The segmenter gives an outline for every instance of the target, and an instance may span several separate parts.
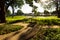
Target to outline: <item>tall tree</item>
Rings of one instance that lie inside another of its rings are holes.
[[[46,10],[44,10],[44,12],[45,16],[46,16],[50,15],[48,11]]]
[[[20,10],[18,10],[17,13],[17,15],[23,15],[24,13]]]
[[[59,19],[60,17],[60,10],[59,12],[60,8],[59,10],[60,6],[60,0],[50,0],[53,1],[54,4],[52,5],[55,5],[56,9],[56,12]]]
[[[5,23],[6,22],[5,15],[8,8],[8,7],[12,5],[16,7],[16,6],[21,7],[21,5],[25,4],[23,2],[23,0],[1,0],[0,3],[0,23]]]
[[[32,11],[34,14],[34,16],[37,16],[37,7],[33,5],[33,10]]]
[[[24,3],[23,0],[13,0],[9,3],[12,3],[10,5],[12,8],[12,18],[14,15],[14,7],[17,7],[17,5],[20,9],[21,7]]]
[[[0,21],[1,23],[6,22],[5,17],[5,0],[1,0],[0,3]]]
[[[59,12],[60,8],[59,10],[60,0],[56,0],[53,2],[55,2],[57,14],[58,14],[58,18],[60,18],[60,10]]]
[[[49,0],[45,1],[45,3],[41,2],[41,0],[40,1],[40,2],[46,10],[46,7],[48,9],[52,9],[50,8],[56,7],[56,12],[59,19],[60,17],[60,10],[59,12],[60,8],[59,10],[60,2],[60,0]],[[45,4],[46,2],[48,4]]]
[[[26,3],[30,5],[29,6],[33,7],[32,13],[33,11],[34,15],[35,17],[37,14],[37,9],[36,11],[37,8],[34,4],[33,6],[33,1],[37,2],[37,0],[26,0]]]
[[[9,10],[7,10],[6,16],[10,16],[11,15],[11,11]]]

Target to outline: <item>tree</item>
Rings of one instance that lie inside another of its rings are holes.
[[[0,23],[5,23],[6,22],[5,15],[8,8],[8,7],[12,5],[16,7],[16,6],[21,7],[21,5],[25,4],[23,2],[23,0],[1,0],[0,3]]]
[[[60,8],[59,10],[60,6],[60,0],[51,0],[52,2],[51,6],[52,5],[55,5],[56,9],[56,13],[58,17],[59,19],[60,17],[60,10],[59,12]]]
[[[12,0],[10,5],[12,8],[12,18],[14,15],[14,7],[17,7],[17,5],[20,9],[21,7],[24,3],[23,0],[14,0],[13,2]]]
[[[33,10],[32,11],[34,14],[34,16],[37,16],[37,7],[33,5]]]
[[[50,13],[46,10],[44,10],[44,13],[47,17],[49,14]]]
[[[20,10],[18,10],[17,13],[17,15],[23,15],[24,13]]]
[[[59,10],[60,2],[60,0],[48,0],[46,1],[47,5],[42,2],[41,1],[41,0],[40,1],[40,2],[46,10],[47,7],[47,9],[51,9],[52,8],[53,10],[53,7],[56,7],[56,12],[59,19],[60,17],[60,10],[59,12],[60,8]]]
[[[33,11],[35,17],[36,15],[37,17],[37,8],[34,4],[33,6],[33,1],[37,2],[37,0],[26,0],[26,3],[30,5],[29,6],[33,7],[32,13]]]
[[[58,0],[53,1],[55,2],[57,14],[58,14],[58,18],[60,18],[60,13],[59,9],[60,1]]]
[[[1,23],[6,22],[5,17],[5,12],[6,14],[5,9],[5,0],[1,0],[0,3],[0,21]]]
[[[29,6],[33,7],[33,0],[25,0],[28,5],[29,3]]]
[[[7,10],[6,16],[10,16],[11,14],[10,10]]]

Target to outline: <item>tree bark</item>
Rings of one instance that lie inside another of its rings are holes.
[[[11,8],[12,6],[12,19],[14,16],[14,6],[12,4]]]
[[[6,22],[5,15],[5,3],[4,2],[0,2],[0,23],[5,23]]]
[[[58,2],[60,1],[57,0],[56,3],[56,10],[58,12],[56,12],[59,19],[60,17],[59,7],[57,6],[59,6]]]

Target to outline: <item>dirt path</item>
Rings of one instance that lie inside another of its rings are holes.
[[[13,33],[5,34],[5,35],[0,35],[0,40],[13,40],[14,39],[14,40],[20,40],[20,38],[23,35],[24,36],[25,35],[26,38],[29,38],[30,36],[32,36],[37,33],[39,27],[36,28],[36,27],[35,27],[32,29],[32,27],[27,27],[27,25],[29,25],[29,23],[23,23],[23,22],[15,23],[10,25],[21,25],[21,26],[24,26],[24,28],[21,29],[22,29],[15,32],[12,32]],[[51,27],[51,28],[60,28],[60,26],[57,26],[57,25]],[[43,26],[43,28],[48,28],[48,26]],[[28,33],[28,32],[30,32]],[[50,27],[50,26],[49,27]],[[27,34],[26,33],[27,33]],[[26,36],[27,35],[27,36]]]
[[[26,27],[29,23],[18,22],[18,23],[11,24],[14,25],[18,25]]]
[[[11,39],[12,40],[11,37],[14,38],[18,39],[16,38],[18,34],[19,35],[20,35],[26,31],[27,31],[31,28],[26,26],[29,24],[25,23],[15,23],[11,25],[20,25],[25,27],[23,28],[22,29],[15,32],[9,33],[10,34],[0,35],[0,40],[10,40]],[[3,25],[5,24],[0,24]]]
[[[6,23],[0,23],[0,25],[4,25]]]

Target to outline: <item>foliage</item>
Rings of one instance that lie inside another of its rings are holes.
[[[44,14],[47,15],[50,13],[46,10],[44,10]]]
[[[38,15],[37,11],[37,7],[33,5],[33,10],[31,11],[35,14],[33,15],[36,16]]]
[[[21,26],[15,25],[11,25],[5,24],[7,25],[0,25],[0,36],[2,34],[6,34],[12,32],[19,30],[23,27]]]
[[[10,10],[7,10],[6,16],[12,15],[11,14]]]
[[[37,2],[37,0],[26,0],[26,3],[30,5],[29,6],[33,7],[32,13],[33,12],[36,17],[37,14],[37,8],[34,4],[33,6],[33,1]]]
[[[27,4],[29,4],[32,8],[33,6],[33,0],[25,0]]]
[[[6,7],[13,6],[14,6],[17,7],[15,6],[22,7],[20,6],[24,4],[23,1],[24,0],[7,0],[5,1]]]
[[[24,13],[20,10],[18,10],[16,15],[23,15]]]

